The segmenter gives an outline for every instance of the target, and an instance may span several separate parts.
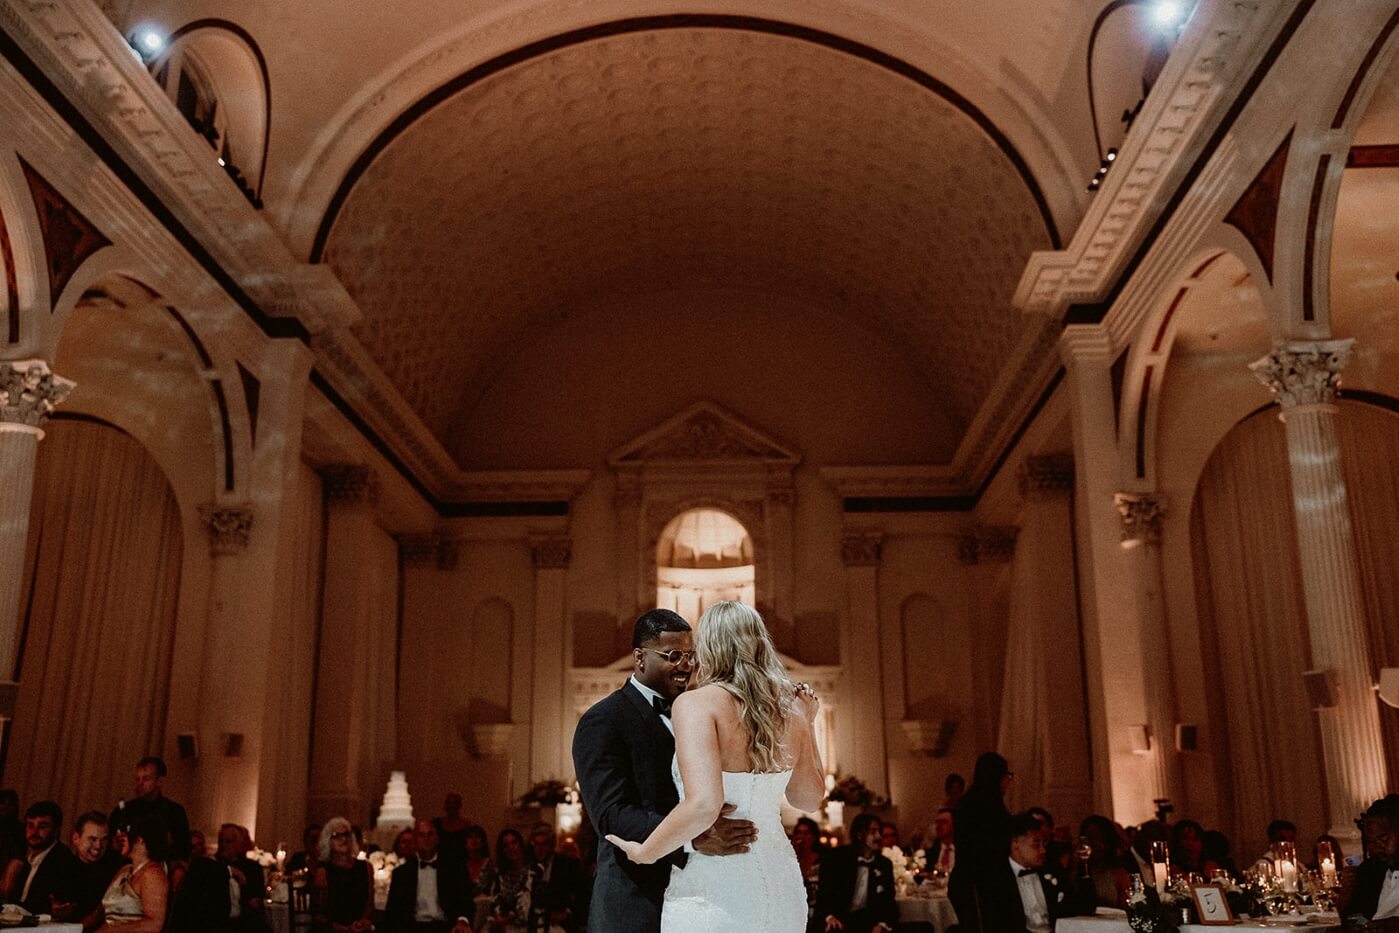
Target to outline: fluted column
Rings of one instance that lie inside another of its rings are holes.
[[[1336,704],[1319,712],[1328,787],[1328,813],[1333,835],[1355,837],[1352,819],[1386,790],[1386,771],[1366,625],[1354,535],[1349,515],[1336,426],[1338,377],[1349,358],[1353,340],[1284,343],[1250,367],[1279,402],[1287,439],[1302,580],[1313,666],[1333,680]]]
[[[1128,562],[1128,570],[1135,583],[1137,614],[1142,657],[1149,749],[1144,753],[1153,776],[1153,782],[1164,798],[1183,787],[1179,761],[1175,747],[1174,728],[1176,720],[1167,615],[1164,599],[1164,584],[1161,548],[1161,534],[1165,511],[1165,498],[1149,493],[1116,493],[1114,502],[1122,522],[1121,545]]]
[[[853,708],[841,727],[849,730],[850,743],[840,742],[850,750],[851,760],[838,763],[841,773],[857,775],[879,794],[888,795],[888,766],[886,750],[886,727],[881,684],[883,680],[878,595],[878,572],[881,561],[883,536],[879,531],[849,531],[841,538],[841,556],[846,569],[847,613],[841,631],[841,661]]]
[[[38,441],[43,437],[42,426],[53,409],[66,398],[74,384],[53,374],[44,361],[32,359],[17,361],[0,361],[0,720],[9,719],[13,711],[15,689],[11,684],[17,663],[20,600],[23,583],[25,553]]]
[[[568,687],[565,675],[567,653],[571,647],[565,618],[566,577],[571,558],[571,539],[563,536],[548,536],[531,539],[532,561],[535,573],[535,604],[531,730],[531,782],[565,775],[565,762],[571,762],[571,756],[565,746],[565,699]]]

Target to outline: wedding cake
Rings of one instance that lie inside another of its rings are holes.
[[[378,843],[386,850],[391,849],[395,836],[404,829],[413,827],[414,821],[411,800],[404,771],[395,770],[391,772],[379,811],[374,834]]]

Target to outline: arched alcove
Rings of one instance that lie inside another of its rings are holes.
[[[184,555],[180,512],[170,483],[153,456],[130,434],[97,419],[55,418],[39,448],[29,527],[17,706],[6,755],[4,783],[17,789],[22,800],[54,799],[73,814],[127,795],[133,761],[164,749],[171,668]]]
[[[735,517],[719,509],[702,507],[687,510],[675,516],[662,531],[656,548],[657,580],[657,607],[674,610],[693,624],[710,605],[723,600],[736,600],[752,605],[755,601],[756,571],[752,538],[743,524]]]

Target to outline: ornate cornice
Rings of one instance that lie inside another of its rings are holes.
[[[210,552],[214,557],[241,554],[248,547],[254,516],[252,509],[246,506],[233,506],[207,505],[200,508],[201,516],[208,528],[210,536]]]
[[[1301,406],[1334,404],[1340,384],[1340,373],[1347,363],[1354,343],[1353,339],[1287,343],[1276,346],[1271,353],[1250,365],[1250,369],[1271,392],[1284,411]]]
[[[380,489],[377,477],[369,467],[358,465],[335,465],[326,467],[320,470],[325,500],[328,505],[343,507],[377,504]]]
[[[1020,495],[1027,500],[1038,501],[1070,493],[1074,488],[1075,472],[1074,460],[1070,453],[1026,457],[1018,472],[1017,478]]]
[[[440,534],[429,534],[403,534],[396,537],[405,567],[445,571],[455,570],[459,560],[459,540]]]
[[[552,536],[550,537],[537,537],[530,540],[531,553],[533,565],[537,570],[564,570],[569,567],[571,560],[571,538],[563,536]]]
[[[968,565],[976,565],[982,563],[1008,563],[1013,557],[1019,529],[1014,526],[976,526],[963,531],[959,538],[958,557],[961,562]]]
[[[1165,499],[1154,494],[1136,493],[1116,493],[1113,499],[1122,521],[1121,544],[1125,549],[1147,544],[1156,544],[1160,542],[1165,511]]]
[[[5,426],[13,426],[38,431],[55,408],[63,402],[75,384],[53,374],[47,363],[37,359],[15,361],[0,361],[0,430]]]
[[[845,533],[841,539],[841,558],[844,565],[848,567],[877,566],[881,563],[882,551],[883,533],[876,531],[861,531]]]

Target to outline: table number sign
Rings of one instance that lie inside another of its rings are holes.
[[[1199,925],[1230,925],[1237,922],[1230,909],[1224,889],[1220,885],[1207,884],[1205,885],[1191,885],[1191,892],[1195,906]]]

